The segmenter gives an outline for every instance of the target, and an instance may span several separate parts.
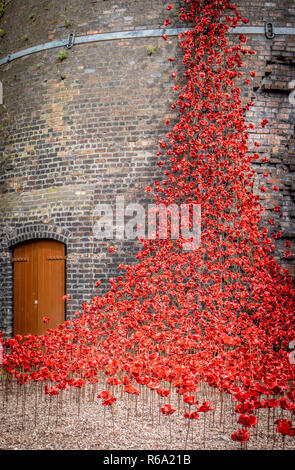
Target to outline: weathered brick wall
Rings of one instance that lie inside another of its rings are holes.
[[[61,62],[58,57],[62,49],[51,49],[22,58],[0,67],[0,77],[4,87],[4,103],[0,108],[1,133],[0,152],[0,228],[1,244],[0,273],[1,277],[0,328],[11,335],[13,324],[13,275],[10,260],[14,244],[26,239],[42,237],[55,238],[67,244],[67,291],[71,296],[67,306],[68,318],[96,293],[95,280],[102,280],[101,293],[108,288],[108,279],[118,274],[117,265],[134,262],[139,243],[135,241],[102,241],[95,238],[93,228],[96,221],[95,209],[98,203],[111,202],[114,208],[116,195],[124,196],[126,202],[149,203],[143,188],[152,181],[162,178],[162,172],[156,165],[157,142],[166,135],[165,119],[173,117],[170,107],[175,98],[172,88],[171,71],[181,72],[181,51],[177,47],[178,39],[142,38],[77,45],[66,51],[67,58]],[[249,151],[253,148],[254,140],[259,141],[261,155],[270,159],[268,164],[256,162],[257,177],[256,192],[263,183],[268,190],[262,196],[267,209],[266,222],[271,216],[276,224],[270,229],[283,232],[283,239],[277,242],[276,256],[295,274],[293,257],[284,260],[285,242],[294,236],[294,109],[289,100],[288,82],[294,78],[295,38],[278,36],[270,41],[263,36],[252,35],[248,42],[258,53],[247,60],[246,69],[258,72],[251,86],[243,88],[243,94],[256,103],[247,116],[257,127],[250,136]],[[168,2],[133,0],[107,0],[89,1],[71,0],[65,3],[54,1],[11,0],[0,23],[5,34],[1,40],[1,56],[50,40],[65,38],[71,30],[78,35],[125,30],[162,28]],[[237,4],[244,15],[249,18],[249,25],[260,25],[273,20],[277,26],[295,26],[295,11],[288,1],[277,0],[273,2],[240,0]],[[175,13],[179,4],[175,3],[169,16],[173,26],[181,26]],[[265,117],[271,122],[262,130],[259,123]],[[111,255],[108,251],[109,244],[115,244],[118,250]],[[282,207],[282,213],[274,213],[273,208],[278,205]],[[180,60],[170,63],[166,58],[177,56]],[[148,55],[147,46],[154,47],[154,54]],[[263,173],[267,170],[270,175],[266,183]],[[273,184],[280,188],[276,193],[272,189]],[[65,17],[72,25],[66,28]]]

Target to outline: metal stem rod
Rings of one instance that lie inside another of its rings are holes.
[[[64,39],[49,42],[31,47],[8,55],[0,60],[0,66],[19,58],[45,50],[61,47],[66,47],[70,48],[74,45],[78,44],[112,40],[137,38],[160,37],[164,34],[168,36],[176,36],[181,32],[186,32],[189,28],[171,28],[167,29],[137,30],[103,33],[80,36],[76,37],[74,33],[70,33],[68,37]],[[228,30],[230,34],[243,34],[266,35],[266,31],[265,26],[243,26]],[[273,27],[273,37],[276,35],[295,35],[295,28],[289,27]]]

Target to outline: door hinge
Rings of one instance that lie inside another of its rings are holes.
[[[29,258],[12,258],[11,261],[12,263],[17,262],[28,262],[29,260]]]

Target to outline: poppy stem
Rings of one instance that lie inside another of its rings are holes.
[[[204,435],[203,434],[204,446],[204,450],[206,447],[206,411],[204,414],[204,427],[203,431]]]
[[[23,385],[24,389],[23,387],[23,399],[22,416],[23,417],[22,424],[22,428],[24,429],[25,425],[24,427],[25,417],[25,412],[26,398],[26,394],[25,385]]]
[[[223,391],[222,389],[221,396],[221,401],[220,416],[220,424],[221,426],[223,415]]]
[[[273,438],[272,449],[273,451],[275,446],[276,440],[276,434],[274,431]]]
[[[272,449],[274,449],[275,442],[276,438],[275,433],[276,435],[275,428],[275,408],[273,408],[273,418],[272,422],[273,420],[272,426],[273,434],[272,445]]]
[[[114,416],[113,409],[113,405],[111,405],[112,422],[113,432],[114,434]]]
[[[146,397],[142,396],[142,423],[144,419],[144,410],[145,402],[145,398]],[[143,393],[144,395],[144,390]]]
[[[187,443],[190,427],[190,418],[188,418],[188,422],[187,431],[185,443],[184,449],[185,451],[187,447]]]
[[[48,420],[47,424],[49,427],[50,418],[51,402],[51,397],[52,396],[48,395],[49,402],[48,409]]]
[[[151,395],[150,402],[150,409],[152,420],[152,428],[154,423],[153,408],[153,392],[151,389],[150,394]]]
[[[56,397],[56,406],[57,404],[56,409],[56,428],[58,425],[58,417],[59,401],[59,393]]]
[[[81,393],[81,389],[79,386],[78,393],[78,419],[80,415],[80,409]]]
[[[129,393],[127,393],[127,423],[129,420]]]
[[[18,411],[19,399],[19,391],[20,387],[18,385],[16,388],[17,392],[16,393],[16,398],[17,404],[16,402],[17,407],[17,411]],[[4,397],[3,395],[3,399],[4,401]]]
[[[258,407],[257,414],[257,419],[256,434],[256,440],[257,442],[258,434],[259,419],[259,409]]]
[[[37,421],[37,413],[38,399],[38,395],[37,393],[38,389],[38,385],[35,381],[35,412],[34,419],[35,417],[34,421],[35,427],[36,429]]]

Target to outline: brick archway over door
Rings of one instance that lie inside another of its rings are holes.
[[[65,320],[65,303],[62,297],[65,293],[65,245],[55,240],[47,240],[30,240],[19,245],[14,248],[13,262],[14,268],[14,334],[44,334],[48,328],[55,328]],[[49,322],[44,324],[43,317],[49,317]]]

